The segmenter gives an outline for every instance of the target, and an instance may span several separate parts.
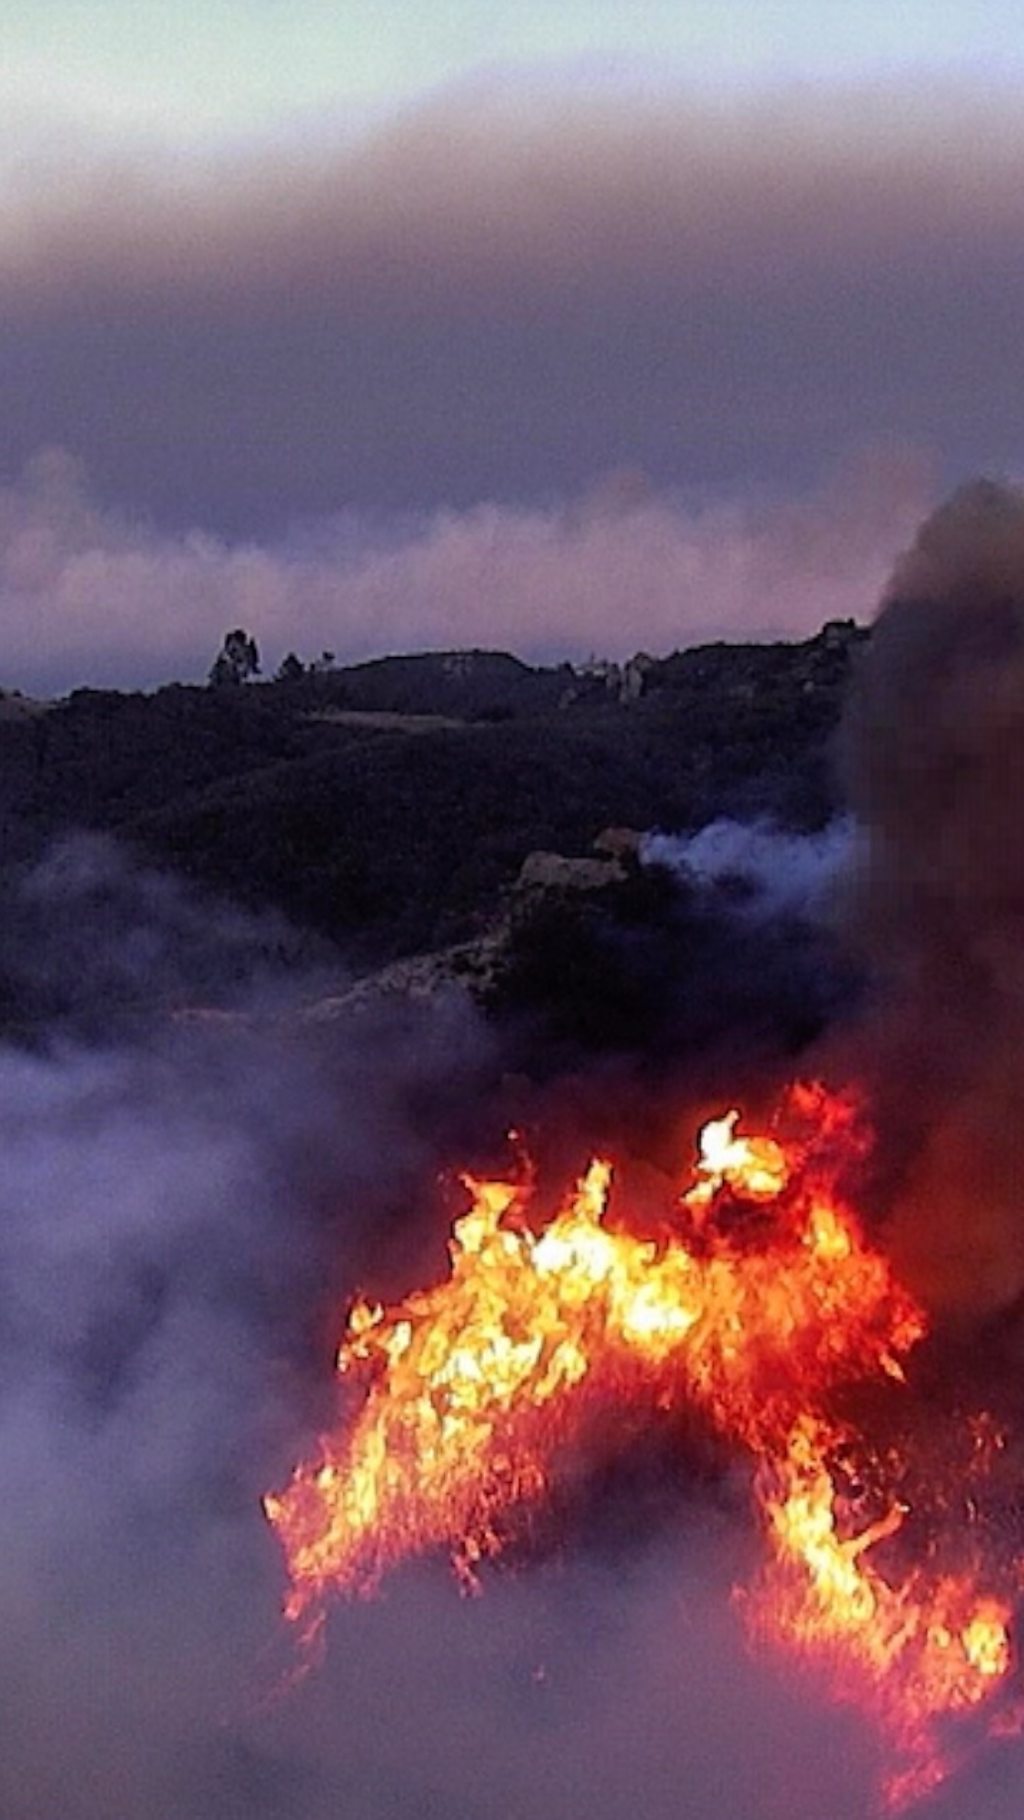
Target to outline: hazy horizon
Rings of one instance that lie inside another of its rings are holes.
[[[156,5],[58,3],[12,24],[0,161],[6,181],[0,225],[0,683],[43,691],[202,676],[227,625],[247,624],[270,654],[332,648],[345,660],[401,646],[506,645],[531,658],[809,632],[831,615],[870,617],[886,574],[942,491],[979,471],[1012,478],[1019,465],[1016,401],[1024,374],[1020,336],[1024,68],[1009,6],[989,9],[984,38],[965,3],[819,19],[804,0],[757,13],[731,6],[650,9],[642,36],[602,0],[559,10],[494,8],[486,32],[466,0],[420,15],[404,1],[339,9],[303,0],[286,24],[270,7],[223,0],[171,30]]]

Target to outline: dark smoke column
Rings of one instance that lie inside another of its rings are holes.
[[[889,585],[845,724],[845,758],[852,804],[868,833],[858,916],[884,990],[869,1036],[867,1065],[894,1184],[892,1244],[914,1287],[938,1308],[957,1316],[996,1312],[1024,1297],[1024,494],[981,481],[961,490],[926,522]]]

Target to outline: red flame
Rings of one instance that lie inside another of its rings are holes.
[[[1022,1576],[1020,1559],[976,1515],[970,1496],[955,1519],[912,1540],[924,1471],[909,1448],[879,1446],[839,1407],[879,1394],[908,1399],[904,1364],[927,1330],[924,1314],[865,1237],[837,1184],[871,1142],[857,1099],[803,1084],[790,1091],[766,1134],[743,1135],[735,1110],[704,1126],[693,1176],[654,1235],[638,1232],[614,1194],[612,1165],[594,1161],[571,1199],[537,1230],[530,1223],[529,1187],[467,1180],[472,1206],[453,1228],[450,1276],[389,1309],[361,1300],[351,1309],[337,1362],[346,1402],[341,1421],[281,1494],[265,1498],[265,1510],[284,1547],[290,1578],[286,1615],[315,1629],[330,1593],[370,1594],[390,1567],[416,1554],[446,1549],[466,1588],[557,1486],[595,1423],[676,1407],[694,1408],[751,1462],[751,1491],[767,1554],[760,1581],[738,1597],[751,1638],[810,1667],[837,1696],[870,1714],[886,1743],[885,1804],[903,1807],[943,1781],[966,1753],[965,1722],[995,1732],[1017,1723],[1009,1692],[1015,1666],[1010,1623]],[[964,1468],[971,1484],[983,1482],[1002,1437],[983,1417],[963,1427]]]

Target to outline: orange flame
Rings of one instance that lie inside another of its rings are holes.
[[[742,1601],[751,1635],[823,1671],[837,1695],[872,1714],[887,1744],[886,1804],[904,1806],[944,1780],[963,1753],[946,1729],[982,1709],[994,1729],[1010,1729],[1003,1692],[1014,1664],[1009,1627],[1018,1577],[969,1539],[952,1561],[926,1550],[923,1562],[900,1546],[911,1512],[901,1460],[879,1459],[855,1429],[832,1413],[837,1398],[875,1384],[905,1395],[905,1362],[926,1331],[924,1317],[842,1201],[838,1179],[870,1142],[856,1098],[803,1084],[789,1092],[768,1134],[742,1135],[736,1110],[705,1125],[691,1184],[669,1207],[656,1236],[639,1235],[615,1200],[611,1164],[594,1161],[572,1197],[538,1232],[530,1228],[528,1187],[466,1179],[472,1206],[453,1226],[448,1279],[389,1308],[359,1300],[350,1312],[336,1367],[352,1405],[283,1492],[265,1499],[265,1512],[284,1546],[290,1578],[286,1615],[315,1629],[330,1593],[366,1594],[402,1559],[446,1549],[465,1588],[554,1491],[600,1419],[689,1406],[752,1458],[752,1491],[769,1554],[761,1581]],[[859,1500],[873,1500],[874,1514],[858,1519]]]

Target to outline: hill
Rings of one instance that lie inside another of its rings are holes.
[[[469,652],[406,656],[265,683],[199,688],[174,685],[146,694],[81,690],[43,712],[0,718],[0,829],[7,868],[36,857],[54,836],[81,828],[106,831],[139,855],[255,908],[276,910],[335,944],[355,964],[368,966],[473,934],[489,920],[498,898],[536,848],[582,856],[608,824],[686,829],[720,814],[769,814],[796,828],[818,827],[835,807],[831,744],[853,656],[864,633],[834,624],[804,643],[703,647],[643,663],[642,672],[534,668],[505,653]]]

